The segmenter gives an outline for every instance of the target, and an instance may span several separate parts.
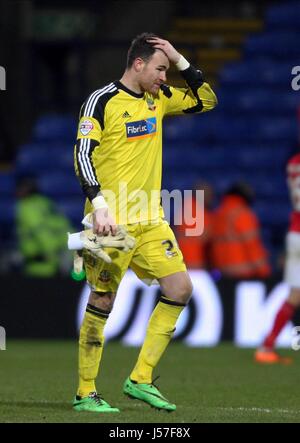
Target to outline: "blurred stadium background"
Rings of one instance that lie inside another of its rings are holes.
[[[288,292],[282,281],[282,258],[284,251],[284,240],[291,208],[286,185],[285,168],[288,158],[299,151],[300,92],[292,89],[292,67],[300,65],[300,1],[214,1],[206,2],[150,0],[130,1],[0,0],[0,65],[6,69],[6,90],[0,90],[0,273],[1,278],[0,323],[6,330],[7,338],[76,338],[80,306],[85,289],[82,284],[71,280],[66,271],[50,279],[33,279],[22,276],[15,225],[16,183],[20,177],[30,175],[36,177],[40,193],[51,198],[72,224],[79,231],[84,199],[73,170],[73,149],[79,108],[87,95],[100,86],[120,77],[124,69],[129,41],[139,32],[152,31],[168,39],[196,66],[201,69],[215,90],[220,103],[212,113],[198,117],[173,118],[165,120],[163,189],[191,189],[195,182],[202,180],[212,184],[218,198],[230,184],[242,179],[254,188],[256,195],[254,208],[261,222],[264,243],[269,252],[272,266],[272,277],[265,281],[216,281],[205,271],[193,271],[196,300],[181,322],[177,338],[195,346],[212,346],[223,340],[230,340],[241,346],[256,346],[267,329],[278,306]],[[111,338],[121,339],[128,344],[139,344],[143,334],[142,317],[134,321],[134,315],[149,310],[157,296],[157,290],[144,288],[130,273],[124,284],[124,296],[128,296],[132,307],[122,325],[111,331]],[[176,70],[171,68],[168,78],[170,84],[183,85]],[[289,328],[282,336],[281,345],[289,346],[291,334]],[[152,302],[145,309],[144,297],[147,292]]]

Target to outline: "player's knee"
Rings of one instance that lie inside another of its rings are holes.
[[[183,286],[179,288],[179,293],[178,295],[181,299],[183,303],[187,303],[192,295],[193,287],[192,283],[190,279],[188,279],[181,285]]]
[[[163,288],[163,292],[165,296],[180,303],[184,303],[184,304],[188,303],[189,300],[192,294],[193,288],[190,278],[186,278],[186,279],[179,280],[176,285],[171,285],[173,286]]]

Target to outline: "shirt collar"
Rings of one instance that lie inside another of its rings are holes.
[[[144,97],[144,93],[136,93],[128,88],[122,83],[118,80],[113,83],[118,87],[118,88],[123,90],[130,95],[136,98],[142,98]]]

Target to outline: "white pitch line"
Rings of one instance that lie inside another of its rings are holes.
[[[242,407],[216,407],[215,409],[226,411],[235,411],[254,412],[274,413],[275,412],[285,414],[299,414],[300,410],[294,410],[275,408],[271,409],[267,408],[262,408],[254,407],[250,408]]]

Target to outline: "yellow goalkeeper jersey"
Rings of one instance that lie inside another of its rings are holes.
[[[162,215],[162,209],[160,205],[160,196],[162,173],[162,125],[163,117],[167,115],[184,114],[207,111],[213,109],[217,102],[216,96],[208,84],[203,82],[201,73],[191,66],[183,73],[189,88],[176,88],[162,85],[157,97],[146,93],[137,94],[125,87],[120,81],[116,81],[92,93],[81,107],[77,138],[75,149],[75,170],[87,199],[85,212],[92,212],[91,201],[101,190],[117,223],[125,224],[154,221],[158,220]]]

